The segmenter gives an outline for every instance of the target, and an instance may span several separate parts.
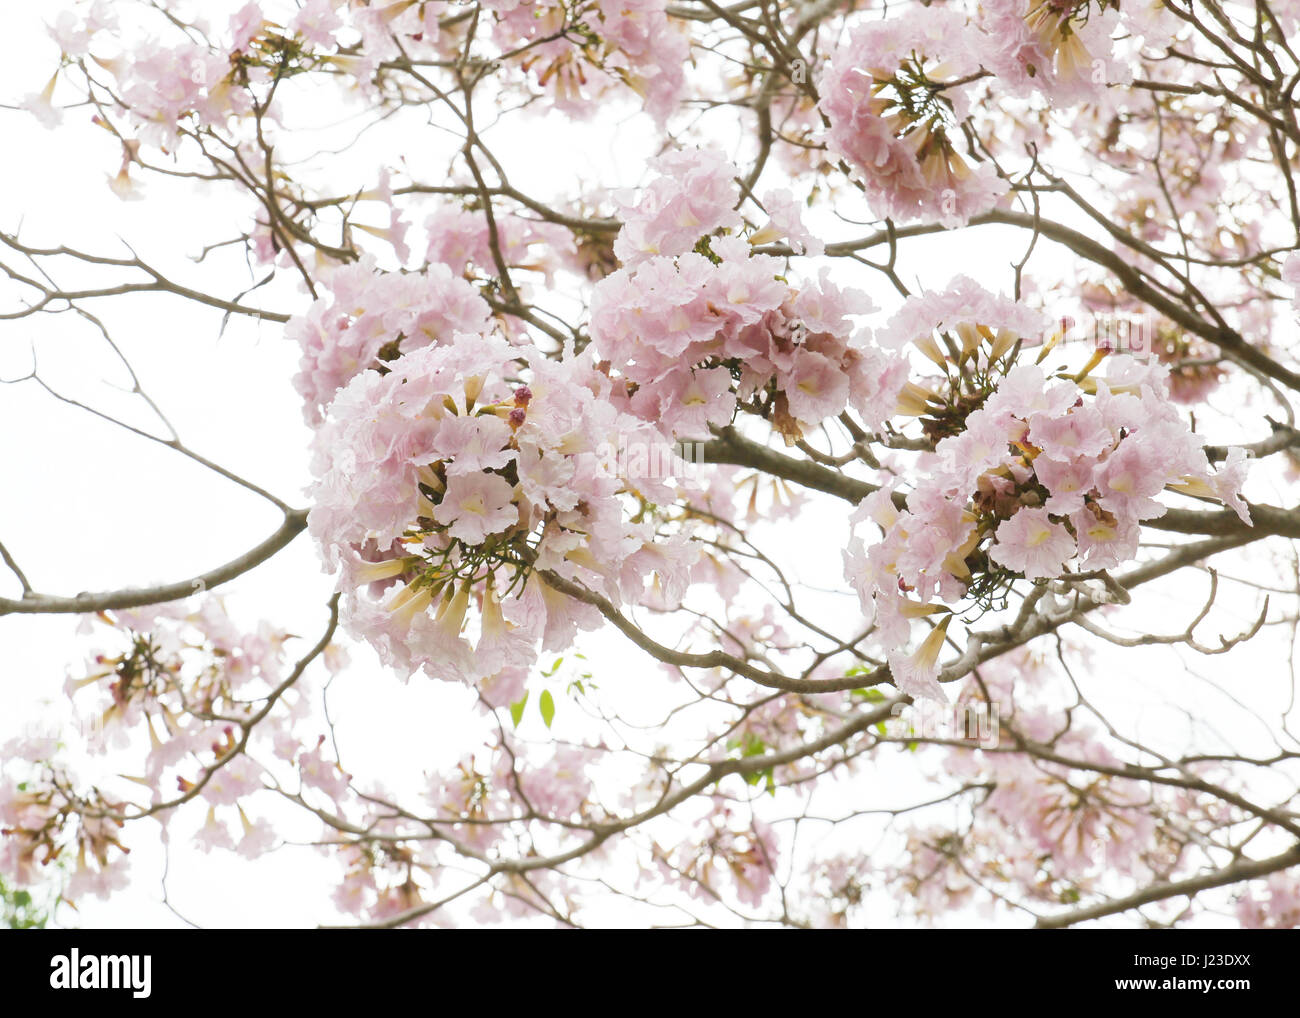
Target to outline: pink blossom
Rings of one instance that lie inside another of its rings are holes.
[[[887,84],[896,91],[912,87],[898,79],[900,58],[907,53],[929,62],[931,73],[959,79],[975,69],[963,16],[946,8],[905,13],[856,25],[833,56],[820,81],[820,108],[829,122],[827,146],[853,168],[878,216],[904,220],[938,221],[950,227],[964,224],[970,217],[989,209],[1008,188],[989,161],[979,162],[973,170],[953,146],[939,108],[924,114],[909,112],[911,100],[891,106],[880,87]],[[965,117],[968,104],[964,87],[946,91],[956,121]]]
[[[1300,311],[1300,252],[1293,252],[1288,255],[1283,264],[1281,271],[1282,281],[1293,288],[1292,301],[1294,307]]]
[[[908,297],[878,334],[878,343],[889,349],[899,349],[918,337],[937,331],[950,330],[963,323],[976,323],[999,329],[1004,328],[1025,339],[1037,339],[1044,334],[1048,326],[1048,319],[1043,313],[1003,296],[991,293],[969,276],[953,277],[946,289],[928,291]]]
[[[289,24],[289,29],[313,45],[326,48],[335,44],[334,34],[344,24],[335,11],[335,0],[307,0]]]
[[[825,244],[809,232],[803,221],[799,205],[795,201],[792,193],[787,187],[765,192],[762,200],[768,219],[767,224],[750,237],[750,244],[764,244],[783,239],[787,240],[797,253],[812,256],[824,254]]]
[[[1044,504],[1049,513],[1059,516],[1076,512],[1083,507],[1085,494],[1094,486],[1094,464],[1086,459],[1062,461],[1044,455],[1037,458],[1034,463],[1036,478],[1050,491],[1050,496]]]
[[[265,24],[265,18],[258,0],[251,0],[231,16],[229,27],[231,40],[230,45],[232,52],[241,52],[246,50],[250,43],[262,30]]]
[[[783,386],[793,417],[811,427],[839,412],[846,404],[848,393],[848,381],[839,365],[829,358],[805,349],[796,355],[792,369],[783,377]]]
[[[735,208],[741,198],[735,180],[739,170],[718,152],[707,149],[687,149],[662,155],[650,163],[657,176],[638,196],[635,202],[621,206],[624,223],[614,244],[614,252],[625,265],[632,265],[654,256],[675,256],[690,251],[701,238],[721,229],[738,230],[742,221]]]
[[[1051,521],[1047,510],[1025,508],[997,528],[996,542],[989,551],[990,558],[1007,568],[1024,574],[1027,579],[1051,578],[1060,575],[1065,562],[1074,555],[1074,541],[1064,527]]]
[[[324,738],[322,737],[315,748],[301,753],[298,758],[298,768],[304,786],[315,788],[325,793],[332,802],[341,802],[347,793],[351,776],[342,770],[336,761],[327,759],[323,754]]]
[[[1081,564],[1091,569],[1112,568],[1132,559],[1137,551],[1139,540],[1139,527],[1136,521],[1126,519],[1122,520],[1098,510],[1094,510],[1084,507],[1074,512],[1069,518],[1075,530]]]
[[[890,651],[888,660],[893,680],[898,690],[915,698],[927,699],[943,703],[948,702],[948,697],[938,679],[938,661],[952,616],[946,614],[941,623],[932,629],[914,653],[908,655],[901,651]]]
[[[449,343],[457,333],[486,333],[490,328],[490,309],[472,285],[455,277],[445,265],[431,265],[423,275],[377,272],[373,257],[367,256],[355,265],[338,268],[328,282],[333,295],[316,301],[304,315],[293,318],[285,330],[304,350],[294,385],[304,399],[304,415],[309,424],[317,424],[338,390],[361,371],[382,365],[381,350],[389,360],[398,353],[438,343]]]
[[[1024,95],[1036,90],[1041,91],[1054,103],[1063,105],[1098,99],[1109,83],[1123,83],[1131,79],[1131,71],[1114,57],[1111,37],[1119,20],[1119,13],[1096,4],[1062,6],[1047,0],[985,0],[981,5],[980,32],[973,36],[980,59],[997,77],[998,84],[1013,94]]]
[[[622,78],[643,97],[647,111],[661,126],[678,105],[685,83],[684,66],[689,58],[689,44],[685,36],[676,30],[666,13],[666,0],[598,0],[597,8],[600,14],[599,34],[617,48],[628,68]],[[611,70],[623,62],[616,58],[610,61]]]

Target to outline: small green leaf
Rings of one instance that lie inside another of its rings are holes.
[[[510,711],[514,727],[517,728],[520,722],[527,702],[530,695],[526,690],[523,697],[518,702],[511,704]]]
[[[543,721],[548,729],[550,728],[552,723],[555,712],[555,707],[552,695],[548,689],[541,694],[539,701],[539,707]]]

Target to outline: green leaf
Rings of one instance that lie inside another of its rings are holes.
[[[551,726],[555,712],[555,707],[552,695],[548,689],[541,694],[539,701],[539,706],[542,718],[548,730]]]
[[[510,709],[513,725],[516,729],[520,722],[527,702],[530,695],[526,690],[524,696],[517,702],[511,705]]]

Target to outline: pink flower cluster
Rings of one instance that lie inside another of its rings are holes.
[[[500,678],[502,673],[532,665],[539,638],[546,649],[566,647],[578,629],[592,629],[602,622],[598,608],[563,593],[545,578],[549,574],[584,585],[616,603],[639,600],[652,573],[671,601],[681,598],[694,554],[684,534],[658,535],[649,515],[634,524],[625,517],[624,506],[642,499],[664,505],[675,497],[662,476],[620,474],[619,450],[633,444],[669,453],[669,446],[654,428],[616,409],[609,397],[612,383],[583,356],[553,363],[538,350],[475,334],[459,334],[448,344],[420,348],[389,364],[389,372],[359,374],[338,394],[316,436],[314,506],[308,521],[330,568],[343,564],[342,588],[348,591],[347,625],[395,666],[468,682]],[[471,602],[477,606],[477,640],[466,638]]]
[[[695,822],[694,829],[668,852],[655,852],[658,869],[667,882],[679,886],[693,897],[702,900],[717,899],[721,879],[727,879],[741,903],[752,908],[759,908],[771,888],[779,856],[777,838],[771,827],[756,817],[750,818],[748,823],[734,815],[732,808],[719,797],[713,800],[710,811]]]
[[[982,35],[977,35],[979,60],[997,76],[999,87],[1019,96],[1041,91],[1055,106],[1097,100],[1108,84],[1125,82],[1132,76],[1127,66],[1114,58],[1112,38],[1120,20],[1118,3],[1093,0],[1063,3],[1059,0],[983,0],[980,6]]]
[[[1220,798],[1182,788],[1161,787],[1107,773],[1123,768],[1122,749],[1094,728],[1071,720],[1063,709],[1043,703],[1042,693],[1057,685],[1043,680],[1057,678],[1038,655],[1026,649],[982,669],[980,681],[967,680],[958,708],[994,707],[1005,745],[1012,733],[1051,746],[1060,763],[1013,752],[984,752],[960,741],[934,749],[939,755],[935,772],[970,789],[987,788],[972,805],[971,820],[960,835],[950,826],[919,826],[909,831],[905,861],[887,871],[885,881],[907,910],[933,922],[952,910],[1007,902],[1002,889],[1013,888],[1013,895],[1053,907],[1091,895],[1124,893],[1131,881],[1141,886],[1157,875],[1167,878],[1188,863],[1185,828],[1205,825],[1224,829],[1240,818]],[[1285,925],[1295,900],[1293,880],[1290,895],[1279,893],[1269,905],[1248,895],[1239,906],[1240,916],[1253,911],[1262,924]],[[1201,764],[1200,777],[1221,782],[1224,776]]]
[[[845,575],[853,583],[886,651],[898,686],[910,694],[942,700],[937,660],[949,618],[933,629],[916,653],[905,654],[914,619],[946,612],[934,599],[952,604],[966,597],[972,586],[1001,570],[1008,578],[1046,579],[1060,576],[1073,560],[1086,569],[1109,569],[1131,559],[1137,551],[1140,522],[1163,515],[1167,508],[1155,498],[1164,488],[1225,502],[1248,524],[1249,511],[1239,492],[1245,476],[1245,452],[1236,448],[1215,472],[1202,449],[1203,439],[1191,432],[1169,397],[1167,368],[1121,356],[1111,358],[1108,377],[1084,385],[1072,378],[1049,378],[1036,364],[1014,366],[983,398],[961,408],[960,432],[943,437],[921,463],[923,479],[906,497],[906,509],[899,509],[893,485],[864,499],[851,523],[874,520],[884,537],[871,545],[855,534],[844,553]],[[895,338],[919,326],[916,306],[908,306],[883,334]]]
[[[1248,929],[1292,929],[1300,927],[1300,877],[1294,869],[1276,872],[1266,877],[1261,888],[1258,882],[1251,883],[1237,903],[1236,912],[1242,927]]]
[[[381,367],[408,351],[432,344],[450,342],[457,333],[485,333],[491,326],[491,309],[472,284],[455,276],[444,264],[432,264],[420,275],[377,272],[372,256],[336,270],[329,279],[331,296],[315,301],[305,314],[293,318],[286,330],[286,337],[299,343],[303,352],[294,386],[304,400],[304,416],[309,424],[318,424],[337,391],[361,371]]]
[[[428,237],[426,260],[431,264],[439,263],[448,267],[456,274],[468,276],[476,271],[492,277],[499,272],[491,249],[491,235],[486,215],[453,205],[442,205],[426,218],[424,224]],[[569,262],[575,253],[572,233],[562,226],[497,211],[494,218],[497,231],[497,247],[507,267],[529,269],[543,273],[548,281],[556,268]]]
[[[972,33],[962,15],[949,9],[926,9],[857,25],[833,55],[819,83],[821,110],[828,122],[827,147],[846,162],[863,185],[877,215],[903,221],[920,220],[954,227],[991,208],[1008,188],[989,161],[981,161],[973,169],[953,146],[954,128],[969,112],[968,86],[948,87],[946,82],[964,78],[978,71],[978,60],[970,45]]]
[[[247,113],[252,107],[247,91],[233,86],[229,54],[211,49],[206,45],[190,44],[171,48],[153,47],[112,64],[119,73],[119,88],[127,110],[142,123],[142,136],[166,147],[173,143],[179,127],[188,116],[195,115],[205,124],[222,124],[229,115]]]
[[[598,0],[599,25],[592,25],[612,51],[603,68],[620,76],[644,98],[646,110],[661,125],[676,108],[685,88],[685,67],[690,58],[690,45],[686,35],[675,28],[668,17],[666,0]]]
[[[738,171],[736,166],[719,153],[710,149],[683,149],[667,153],[649,162],[656,177],[636,195],[620,194],[619,211],[624,223],[614,243],[614,252],[625,267],[631,267],[656,256],[675,257],[693,250],[701,238],[722,230],[737,233],[744,223],[735,209],[740,196],[735,181]]]
[[[710,153],[695,151],[659,161],[660,171],[676,175],[655,181],[628,212],[615,249],[632,263],[598,282],[592,297],[591,334],[596,347],[626,383],[626,402],[631,411],[675,437],[699,437],[731,421],[739,401],[748,401],[790,438],[851,406],[873,427],[890,415],[906,373],[906,361],[879,352],[849,319],[874,310],[865,293],[837,288],[824,271],[818,283],[797,288],[782,279],[780,259],[751,253],[750,243],[740,236],[717,236],[715,231],[738,228],[740,218],[731,210],[738,199],[732,167]]]
[[[105,897],[127,885],[125,858],[128,851],[118,839],[122,824],[113,817],[123,804],[108,800],[95,789],[77,793],[70,777],[62,768],[43,761],[36,774],[22,781],[0,781],[0,873],[20,887],[40,884],[42,869],[63,859],[69,862],[72,876],[61,894],[70,901],[87,894]],[[36,759],[55,750],[53,746],[34,746],[30,740],[16,740],[3,747],[5,759]]]
[[[521,68],[534,74],[536,83],[559,110],[574,118],[590,115],[592,105],[608,87],[621,85],[640,95],[646,110],[661,126],[676,108],[685,89],[685,68],[690,56],[689,40],[668,18],[666,0],[603,0],[575,11],[555,0],[481,0],[481,6],[494,15],[493,39],[503,52],[522,53]],[[585,38],[575,33],[571,18],[578,16]]]
[[[898,350],[919,337],[976,323],[1011,333],[1026,340],[1028,345],[1037,345],[1050,324],[1046,315],[1028,305],[989,291],[971,277],[960,275],[951,280],[945,289],[925,291],[908,297],[876,335],[877,343],[886,349]]]

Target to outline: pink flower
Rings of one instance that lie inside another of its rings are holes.
[[[53,104],[53,96],[58,78],[57,71],[49,80],[47,84],[40,93],[29,94],[22,102],[21,107],[34,115],[45,128],[56,128],[62,121],[62,111]]]
[[[1142,520],[1159,517],[1166,512],[1166,507],[1151,497],[1160,492],[1171,479],[1166,457],[1166,447],[1135,440],[1126,438],[1098,469],[1095,476],[1099,505],[1119,517]]]
[[[1263,882],[1262,889],[1258,880],[1249,883],[1237,904],[1237,914],[1242,927],[1248,929],[1293,929],[1300,926],[1300,879],[1293,870],[1272,873]]]
[[[1300,252],[1292,252],[1287,257],[1282,267],[1281,274],[1282,281],[1293,288],[1292,302],[1295,309],[1300,310]]]
[[[241,809],[240,814],[244,834],[236,847],[238,854],[249,859],[255,859],[269,852],[274,846],[278,838],[274,828],[266,818],[259,818],[254,822],[250,822]]]
[[[1081,564],[1091,569],[1113,568],[1131,559],[1136,554],[1139,541],[1139,524],[1132,520],[1120,520],[1102,511],[1084,507],[1073,513],[1069,518],[1075,530]]]
[[[1050,496],[1044,504],[1049,513],[1060,516],[1072,513],[1083,507],[1085,494],[1093,487],[1094,463],[1088,459],[1063,462],[1044,455],[1034,461],[1035,477],[1050,491]]]
[[[974,71],[978,63],[971,51],[964,16],[947,8],[912,12],[858,24],[850,31],[847,41],[834,52],[820,82],[820,108],[829,123],[827,147],[851,166],[880,217],[908,220],[938,221],[951,228],[992,207],[1009,186],[987,160],[972,169],[947,137],[968,110],[967,86],[948,88],[944,93],[952,108],[936,103],[920,109],[917,102],[926,102],[927,88],[913,82],[913,70],[899,67],[909,57],[942,80],[960,78]]]
[[[1113,446],[1114,440],[1095,407],[1078,407],[1062,416],[1042,414],[1030,419],[1029,442],[1040,448],[1045,455],[1059,461],[1069,461],[1077,458],[1094,459]]]
[[[449,527],[449,535],[470,545],[482,544],[488,535],[502,532],[519,521],[518,508],[513,504],[514,490],[507,480],[496,474],[478,472],[452,475],[448,479],[446,492],[432,514],[434,519]]]
[[[938,681],[938,658],[943,646],[952,615],[945,615],[942,621],[932,630],[914,653],[908,656],[902,651],[891,651],[887,657],[895,686],[901,691],[915,698],[947,703],[949,698]]]
[[[689,44],[685,36],[676,29],[666,14],[666,0],[597,0],[601,23],[594,27],[602,39],[617,47],[617,52],[607,59],[610,69],[626,64],[629,69],[622,74],[623,80],[643,97],[647,111],[661,126],[676,108],[685,85],[684,66],[690,58]],[[531,20],[532,7],[520,5]]]
[[[231,40],[230,45],[232,52],[244,52],[252,39],[260,33],[265,23],[264,15],[258,2],[254,1],[247,3],[231,17],[229,25]]]
[[[344,25],[334,9],[337,4],[332,0],[307,0],[289,24],[290,31],[318,47],[327,48],[334,45],[334,33]]]
[[[1065,562],[1075,554],[1075,542],[1064,527],[1051,521],[1045,509],[1025,508],[1016,513],[1011,519],[1000,524],[996,532],[996,542],[988,552],[992,559],[1010,570],[1021,573],[1028,579],[1059,577]]]
[[[117,28],[117,18],[107,0],[94,0],[83,19],[71,10],[60,10],[53,24],[48,26],[49,33],[66,56],[76,58],[85,56],[96,34],[106,29]]]
[[[652,412],[641,415],[651,419],[657,418],[662,426],[678,436],[703,438],[709,435],[709,425],[722,426],[730,423],[736,403],[732,390],[732,376],[725,367],[689,369],[671,372],[646,392],[652,396],[657,396],[659,415]]]
[[[991,293],[973,279],[964,275],[953,278],[946,289],[928,291],[908,297],[876,337],[880,345],[889,349],[900,349],[918,337],[937,331],[952,329],[963,323],[973,323],[999,329],[1004,328],[1026,339],[1039,339],[1048,327],[1048,319],[1043,313],[1003,296]]]
[[[262,768],[249,757],[241,753],[224,765],[213,770],[201,793],[202,798],[213,805],[231,805],[237,802],[240,798],[264,787],[262,777]]]
[[[590,790],[590,781],[584,772],[590,753],[585,747],[563,746],[558,748],[549,764],[524,768],[519,775],[520,791],[532,807],[544,815],[566,819],[578,812]],[[510,767],[511,757],[502,753],[498,760],[506,767]],[[512,780],[504,774],[504,780]]]
[[[674,437],[699,437],[707,425],[727,423],[737,398],[769,400],[782,415],[777,425],[790,432],[796,420],[809,428],[853,405],[864,413],[869,423],[877,424],[890,415],[907,368],[906,362],[869,346],[866,333],[856,333],[851,317],[874,309],[865,294],[836,287],[827,278],[796,288],[779,278],[779,260],[766,255],[751,255],[743,238],[729,237],[712,241],[716,264],[691,251],[671,260],[657,256],[611,274],[595,286],[590,329],[596,348],[637,389],[625,406]],[[739,376],[734,388],[728,379]]]
[[[1131,78],[1129,67],[1112,58],[1112,34],[1119,20],[1119,13],[1096,4],[1061,4],[1051,0],[982,0],[980,24],[983,31],[970,36],[979,60],[996,75],[998,85],[1017,96],[1039,90],[1058,105],[1098,100],[1109,83],[1123,83]]]
[[[848,392],[848,381],[839,365],[826,356],[805,349],[797,352],[792,370],[780,380],[781,387],[786,394],[791,414],[799,421],[811,427],[840,412],[846,403]]]
[[[690,251],[700,239],[721,229],[738,230],[743,222],[734,207],[739,203],[738,169],[718,152],[706,149],[689,149],[668,153],[652,161],[651,166],[658,175],[641,193],[635,203],[621,207],[624,225],[614,243],[614,252],[623,263],[630,266],[653,256],[675,256]]]
[[[360,372],[380,366],[397,355],[429,345],[449,344],[458,333],[484,334],[491,330],[491,310],[472,285],[454,276],[445,265],[430,265],[423,275],[378,272],[373,256],[367,255],[358,263],[335,270],[328,280],[332,296],[317,300],[306,313],[290,320],[285,334],[299,343],[303,355],[293,384],[304,400],[304,418],[315,427],[339,390]]]
[[[299,772],[303,785],[315,788],[323,792],[334,802],[340,802],[347,793],[351,776],[342,770],[336,761],[325,758],[322,749],[325,740],[322,736],[314,749],[301,753],[298,758]]]
[[[766,192],[762,200],[768,219],[764,227],[750,236],[751,245],[767,244],[786,238],[797,253],[812,256],[824,254],[825,244],[809,232],[803,222],[799,205],[795,201],[792,193],[787,187]]]
[[[451,416],[442,422],[433,445],[438,458],[449,460],[447,471],[449,475],[477,473],[504,468],[513,458],[513,454],[508,448],[512,431],[505,421],[494,415]]]
[[[1248,458],[1245,450],[1239,447],[1234,447],[1229,450],[1226,460],[1217,470],[1210,481],[1215,497],[1234,510],[1242,521],[1248,525],[1252,523],[1248,507],[1240,495],[1241,487],[1245,480],[1248,469]]]
[[[209,808],[205,823],[191,838],[191,843],[202,852],[209,853],[215,849],[233,850],[235,846],[232,835],[226,825],[220,822],[216,816],[214,808]]]

